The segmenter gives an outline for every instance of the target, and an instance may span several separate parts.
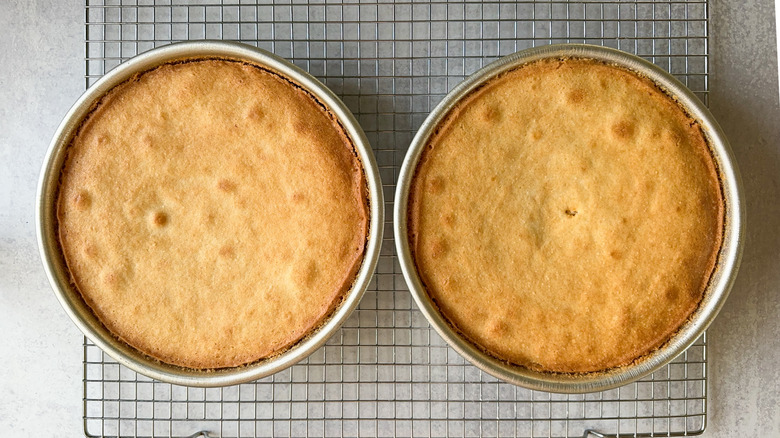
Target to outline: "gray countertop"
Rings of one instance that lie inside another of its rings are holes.
[[[74,2],[45,6],[48,2],[7,1],[0,3],[0,217],[0,332],[3,338],[0,359],[6,366],[0,376],[0,428],[5,436],[77,436],[82,434],[82,335],[65,315],[50,289],[41,266],[34,235],[34,196],[38,174],[48,142],[61,118],[83,90],[84,26],[83,4]],[[780,126],[774,8],[771,0],[733,1],[715,0],[711,1],[710,48],[710,107],[731,141],[743,177],[747,201],[747,238],[741,270],[728,302],[708,332],[709,387],[707,437],[738,436],[780,437],[780,242]]]

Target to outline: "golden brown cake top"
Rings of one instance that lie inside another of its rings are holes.
[[[539,371],[564,372],[594,372],[628,364],[665,343],[697,307],[712,273],[720,246],[724,213],[720,185],[714,162],[699,125],[652,82],[626,70],[591,60],[569,59],[534,62],[497,77],[470,95],[448,114],[427,145],[416,170],[409,201],[410,241],[416,266],[427,291],[448,321],[464,336],[493,356]]]
[[[96,315],[111,332],[137,349],[164,362],[194,368],[220,368],[244,364],[282,352],[317,327],[341,301],[362,262],[368,229],[368,207],[364,173],[351,142],[332,114],[310,94],[282,76],[250,64],[221,59],[204,59],[163,65],[119,85],[102,98],[74,137],[62,172],[58,206],[60,244],[74,283]]]

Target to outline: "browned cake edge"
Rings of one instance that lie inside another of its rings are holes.
[[[573,56],[538,60],[529,62],[495,76],[473,90],[458,102],[447,113],[437,125],[428,139],[417,163],[411,180],[407,208],[407,238],[413,262],[421,283],[437,310],[456,333],[484,353],[503,362],[544,373],[576,375],[603,373],[616,369],[641,363],[652,353],[664,347],[682,327],[687,324],[700,305],[719,260],[725,231],[725,202],[723,198],[723,185],[721,174],[706,137],[699,123],[674,96],[658,84],[641,73],[619,65],[590,58]],[[660,333],[646,348],[625,354],[626,359],[620,365],[603,369],[585,372],[568,370],[552,371],[524,363],[519,363],[493,351],[482,345],[462,327],[458,326],[444,310],[426,284],[425,277],[417,261],[416,254],[418,246],[419,201],[423,183],[418,180],[419,170],[442,134],[457,117],[462,109],[481,96],[492,83],[499,81],[506,75],[523,68],[542,63],[563,63],[570,60],[583,61],[604,65],[627,72],[659,92],[661,96],[667,97],[663,101],[666,105],[676,108],[681,116],[695,132],[697,149],[708,165],[712,186],[718,194],[717,233],[715,245],[707,265],[709,272],[699,290],[697,300],[693,300],[689,309],[678,323],[671,325],[667,331]]]
[[[219,56],[206,56],[202,57],[190,57],[166,62],[149,69],[134,74],[126,80],[110,89],[93,104],[68,141],[66,155],[60,170],[58,185],[54,195],[56,213],[53,224],[57,231],[58,249],[68,273],[70,283],[98,320],[113,337],[149,358],[156,361],[185,368],[201,370],[209,370],[247,366],[263,360],[271,360],[306,340],[322,327],[342,304],[346,295],[352,288],[365,256],[367,242],[369,237],[370,207],[367,182],[362,161],[351,138],[347,135],[346,130],[341,121],[331,110],[312,93],[298,83],[278,72],[246,60]],[[284,342],[280,342],[270,353],[255,357],[238,358],[233,362],[217,367],[193,361],[185,363],[178,358],[161,356],[137,347],[138,343],[117,334],[110,319],[96,311],[96,305],[82,292],[75,275],[71,270],[63,246],[62,230],[60,225],[63,201],[61,197],[61,189],[66,167],[70,159],[70,148],[81,133],[93,121],[93,115],[99,113],[102,107],[109,104],[125,88],[136,82],[144,75],[162,67],[201,61],[224,61],[250,66],[281,79],[322,108],[337,129],[339,135],[350,150],[359,173],[359,181],[353,189],[357,198],[363,200],[360,221],[362,228],[359,232],[364,235],[343,283],[332,295],[329,307],[322,313],[320,318],[310,321],[299,330],[291,334]]]

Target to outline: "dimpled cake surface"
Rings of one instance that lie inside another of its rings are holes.
[[[426,290],[448,322],[465,338],[492,356],[536,371],[570,373],[597,372],[634,363],[666,342],[698,307],[713,271],[721,244],[724,212],[720,183],[715,164],[699,124],[651,81],[622,68],[587,59],[570,58],[532,62],[498,76],[462,99],[445,117],[427,142],[413,177],[409,201],[409,240],[416,268]]]
[[[363,259],[368,229],[368,201],[364,171],[351,142],[333,115],[309,93],[282,76],[252,64],[225,59],[197,59],[168,63],[131,78],[104,95],[83,122],[71,142],[61,176],[57,208],[60,244],[73,282],[98,318],[113,334],[141,352],[166,363],[201,369],[239,366],[280,353],[317,328],[338,305],[351,287]]]

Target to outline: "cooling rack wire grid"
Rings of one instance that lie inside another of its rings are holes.
[[[516,437],[682,436],[699,434],[705,429],[707,412],[706,334],[678,359],[643,380],[611,391],[584,395],[561,395],[526,390],[501,382],[473,367],[444,343],[413,304],[395,257],[391,217],[388,213],[382,250],[375,276],[358,309],[329,342],[299,365],[252,383],[216,389],[188,388],[157,382],[123,368],[88,341],[84,341],[84,425],[87,436],[187,437],[324,436]],[[399,168],[413,135],[431,109],[463,78],[491,61],[521,49],[553,43],[589,43],[613,47],[642,56],[675,75],[707,104],[708,78],[708,3],[704,1],[434,1],[388,1],[274,0],[262,3],[155,0],[86,0],[86,87],[124,60],[149,49],[175,41],[209,39],[236,40],[271,51],[313,74],[339,95],[357,117],[374,149],[382,178],[387,212],[391,212]]]

